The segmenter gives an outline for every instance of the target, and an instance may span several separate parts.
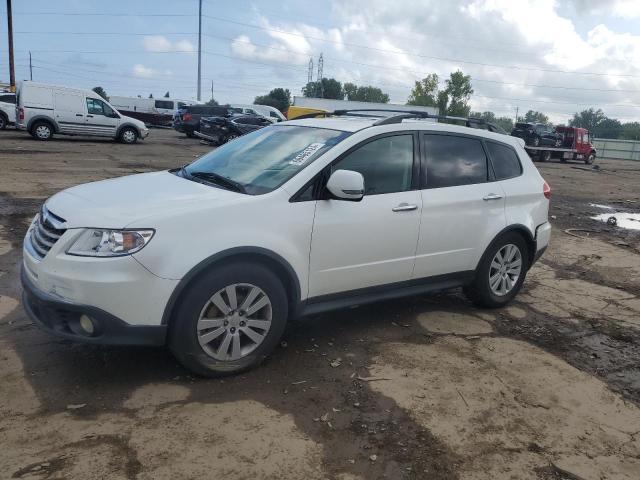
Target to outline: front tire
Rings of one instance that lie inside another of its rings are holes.
[[[190,287],[179,303],[171,322],[169,333],[169,346],[176,357],[186,368],[201,376],[212,377],[235,374],[258,365],[271,353],[278,343],[285,329],[288,313],[288,304],[286,291],[280,279],[270,270],[260,264],[236,263],[215,268],[199,277]]]
[[[493,242],[486,251],[481,260],[476,271],[476,275],[472,284],[465,288],[465,294],[475,305],[485,308],[499,308],[511,302],[521,289],[529,266],[528,258],[528,246],[522,235],[516,232],[510,232],[503,235]]]
[[[133,128],[129,127],[125,127],[120,133],[119,138],[122,143],[127,144],[133,144],[137,142],[138,136],[138,132]]]
[[[591,153],[585,159],[585,164],[590,165],[594,163],[596,156],[595,158],[595,154]]]

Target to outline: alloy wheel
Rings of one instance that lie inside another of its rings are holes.
[[[257,286],[245,283],[239,283],[226,286],[215,293],[207,302],[201,311],[197,324],[197,332],[198,342],[206,354],[219,361],[235,361],[250,354],[264,341],[271,327],[272,315],[272,304],[267,294]]]
[[[489,270],[489,285],[493,294],[497,296],[503,296],[508,294],[514,287],[518,281],[522,271],[522,256],[519,248],[513,244],[507,244],[498,250],[491,263]]]

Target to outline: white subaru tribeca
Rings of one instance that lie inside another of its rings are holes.
[[[24,242],[23,301],[27,312],[42,328],[66,338],[104,344],[167,345],[184,365],[198,374],[211,376],[242,371],[261,362],[277,346],[288,319],[337,308],[459,286],[477,306],[498,308],[510,302],[520,290],[528,270],[546,248],[551,234],[548,213],[550,191],[517,138],[477,129],[422,121],[403,121],[409,114],[380,119],[346,115],[284,122],[240,137],[180,169],[128,176],[72,187],[49,198],[30,226]]]

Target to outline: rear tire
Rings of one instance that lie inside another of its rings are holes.
[[[36,121],[32,127],[30,132],[33,137],[34,138],[41,141],[46,141],[50,140],[53,136],[53,126],[49,122],[45,121]]]
[[[551,152],[547,151],[543,151],[539,153],[539,161],[542,162],[546,162],[550,160],[551,158]]]
[[[259,365],[276,347],[285,329],[288,315],[288,304],[286,291],[280,279],[269,269],[259,264],[235,263],[214,268],[197,278],[180,300],[171,321],[168,344],[175,357],[187,368],[200,376],[211,377],[235,374]],[[244,304],[245,300],[255,307],[265,299],[269,303],[254,312]],[[234,358],[236,336],[239,351],[246,351],[241,356]],[[221,301],[232,311],[225,312],[217,307]],[[253,300],[249,299],[254,288],[259,291]],[[211,322],[207,330],[203,328],[203,320]],[[235,303],[228,294],[228,289],[232,289]],[[228,335],[232,339],[227,342],[226,350],[223,345]],[[252,326],[249,322],[267,326]]]
[[[7,126],[8,122],[8,120],[5,116],[4,114],[0,114],[0,130],[5,130]]]
[[[479,263],[474,281],[464,289],[466,296],[477,306],[484,308],[499,308],[511,302],[521,289],[529,266],[529,250],[526,242],[522,235],[516,232],[508,232],[497,239],[488,247]],[[498,268],[497,267],[501,262],[497,258],[498,252],[501,252],[501,257],[505,258],[505,263]],[[520,263],[517,279],[514,275],[518,258]],[[515,251],[508,246],[515,247],[516,251],[510,260],[505,257]],[[502,281],[506,274],[510,279]],[[505,286],[505,291],[501,291],[501,286]],[[498,282],[496,291],[495,282]]]

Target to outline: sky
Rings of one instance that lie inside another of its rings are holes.
[[[405,104],[415,81],[431,73],[438,73],[442,86],[450,73],[458,69],[471,76],[474,93],[470,102],[474,111],[490,110],[499,115],[514,117],[530,109],[546,113],[554,123],[566,123],[575,112],[591,107],[601,108],[607,116],[626,121],[640,121],[640,0],[420,0],[320,0],[310,1],[203,0],[202,37],[202,100],[213,97],[221,103],[252,103],[255,96],[281,86],[298,96],[307,81],[309,62],[313,58],[313,79],[317,79],[318,57],[323,55],[323,77],[378,87],[390,95],[392,103]],[[89,0],[13,0],[13,19],[16,79],[29,79],[29,54],[31,50],[34,81],[88,88],[101,85],[109,95],[163,96],[168,90],[173,98],[196,99],[197,84],[198,0],[112,0],[108,2]],[[6,2],[0,2],[0,81],[8,81]]]

